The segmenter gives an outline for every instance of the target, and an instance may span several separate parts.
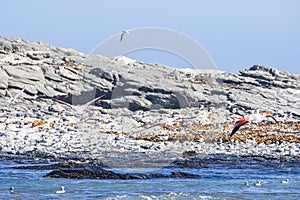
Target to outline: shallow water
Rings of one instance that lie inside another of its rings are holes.
[[[6,160],[2,161],[0,167],[0,188],[1,192],[0,199],[96,199],[191,199],[300,199],[300,171],[298,163],[292,164],[290,163],[287,168],[283,167],[277,167],[265,165],[254,166],[249,157],[250,167],[241,169],[229,167],[225,163],[223,166],[219,164],[209,168],[193,169],[187,169],[183,168],[179,169],[160,169],[156,172],[168,174],[172,171],[181,171],[199,175],[201,178],[193,179],[170,179],[128,180],[98,180],[86,179],[82,180],[62,179],[52,179],[42,177],[51,171],[31,170],[22,170],[10,169],[13,167],[23,165],[14,161]],[[66,194],[55,194],[55,191],[59,190],[61,186],[65,186]],[[11,194],[8,189],[13,186],[21,194]],[[262,185],[258,187],[252,184],[260,179]],[[288,178],[290,180],[288,184],[282,184],[281,181]],[[245,180],[249,182],[249,186],[244,185]],[[115,171],[124,171],[124,169],[115,169]],[[142,169],[137,169],[136,171],[142,171]],[[135,171],[134,168],[129,171]]]

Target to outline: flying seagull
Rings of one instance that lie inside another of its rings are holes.
[[[127,30],[123,30],[121,33],[120,40],[121,43],[123,39],[125,35],[125,34],[129,34],[129,30],[125,29]]]
[[[9,91],[7,89],[7,92],[10,97],[10,99],[8,101],[9,104],[11,104],[15,103],[17,99],[21,94],[22,93],[24,92],[25,88],[25,86],[22,90],[13,97]]]
[[[250,123],[257,123],[259,124],[268,117],[270,117],[277,123],[278,123],[276,119],[272,116],[270,112],[259,112],[261,113],[257,113],[248,115],[241,119],[235,122],[234,128],[233,129],[230,135],[231,136],[235,134],[238,130],[240,127],[249,122]]]
[[[91,104],[95,102],[104,96],[105,96],[105,94],[103,95],[98,97],[82,105],[73,105],[71,104],[58,99],[53,98],[53,100],[66,105],[72,109],[75,113],[76,114],[83,114],[83,111]]]

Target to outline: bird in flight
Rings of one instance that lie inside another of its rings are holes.
[[[129,34],[129,30],[125,29],[127,30],[123,30],[121,33],[120,40],[121,43],[123,39],[125,35],[125,34]]]
[[[83,114],[84,110],[88,108],[87,107],[91,104],[95,102],[104,96],[105,95],[103,95],[98,97],[94,99],[93,99],[90,101],[82,105],[73,105],[71,104],[58,99],[53,98],[54,101],[67,105],[69,107],[74,111],[75,115],[82,114]]]
[[[249,122],[250,123],[255,123],[259,124],[268,117],[270,117],[277,123],[278,123],[276,119],[272,116],[270,112],[259,112],[261,113],[257,113],[248,115],[241,119],[235,122],[234,127],[230,135],[231,136],[235,134],[238,130],[240,127]]]
[[[167,118],[161,122],[157,123],[155,123],[143,129],[136,132],[136,133],[141,132],[154,127],[158,126],[162,126],[164,129],[173,130],[180,127],[179,121],[182,120],[188,119],[192,119],[196,117],[185,117],[187,118],[181,117],[173,117],[171,118]]]
[[[8,101],[9,104],[11,104],[15,103],[17,99],[21,94],[22,93],[24,92],[25,88],[25,86],[22,90],[13,97],[9,91],[7,89],[7,92],[10,97],[10,99]]]

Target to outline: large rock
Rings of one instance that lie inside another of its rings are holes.
[[[280,71],[276,69],[257,65],[245,70],[241,70],[239,74],[232,74],[216,70],[188,69],[176,69],[154,64],[147,64],[124,57],[107,58],[100,56],[88,56],[71,49],[55,47],[39,42],[30,42],[19,39],[0,38],[0,54],[1,58],[0,77],[0,89],[4,92],[6,88],[19,89],[25,88],[25,93],[35,98],[42,97],[56,97],[62,99],[68,98],[81,99],[88,91],[97,91],[94,96],[106,94],[103,100],[96,103],[104,108],[126,108],[131,111],[143,110],[144,111],[162,109],[180,109],[188,107],[203,107],[209,110],[216,108],[224,111],[242,115],[252,109],[268,110],[298,119],[300,79],[300,75]]]
[[[10,77],[18,78],[27,79],[34,81],[41,81],[44,79],[44,75],[42,72],[41,68],[37,66],[31,67],[29,67],[25,65],[26,66],[3,66],[3,68]]]

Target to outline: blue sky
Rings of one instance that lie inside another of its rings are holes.
[[[233,0],[209,0],[203,1],[197,0],[183,1],[175,0],[171,1],[153,0],[149,1],[133,0],[53,0],[49,1],[31,0],[24,1],[14,0],[1,1],[1,9],[0,16],[2,20],[0,31],[0,35],[6,37],[18,37],[32,41],[40,41],[49,43],[56,46],[69,47],[87,53],[109,37],[120,32],[124,29],[132,29],[146,27],[160,27],[175,30],[192,38],[203,47],[204,47],[216,64],[218,69],[233,72],[248,68],[254,64],[259,64],[280,69],[280,70],[300,73],[300,1],[294,0],[253,0],[249,1]],[[184,61],[174,56],[161,52],[148,51],[138,52],[128,55],[146,62],[159,63],[181,67],[187,65]]]

